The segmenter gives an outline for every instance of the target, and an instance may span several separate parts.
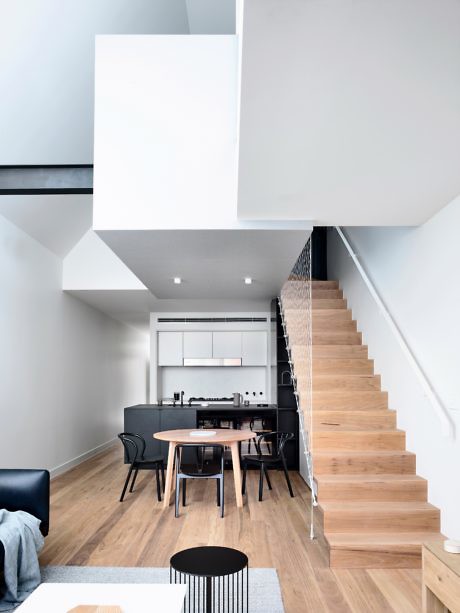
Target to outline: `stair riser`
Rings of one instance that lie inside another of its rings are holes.
[[[323,310],[337,310],[339,311],[347,309],[347,300],[339,298],[325,299],[316,299],[308,298],[307,296],[303,297],[297,296],[299,297],[284,297],[282,300],[283,307],[285,310],[292,309],[296,310],[300,309],[305,310],[311,306],[313,313],[320,312]]]
[[[327,288],[313,288],[310,290],[304,285],[299,284],[299,285],[286,287],[285,285],[281,292],[281,298],[282,302],[292,299],[300,299],[298,298],[306,299],[311,297],[313,299],[343,299],[343,293],[341,289]]]
[[[359,345],[316,345],[311,348],[309,346],[300,344],[296,345],[291,343],[291,354],[293,360],[304,359],[312,350],[312,356],[314,360],[321,359],[347,359],[351,360],[358,359],[364,360],[368,359],[368,351],[367,346]]]
[[[312,338],[312,345],[362,345],[362,336],[361,332],[343,332],[339,333],[335,332],[318,332],[313,329]],[[290,337],[290,344],[293,345],[306,343],[306,333],[304,332]]]
[[[371,548],[367,550],[359,550],[354,547],[349,549],[330,549],[329,556],[330,567],[337,569],[343,568],[344,569],[416,569],[421,568],[422,557],[421,556],[421,545],[415,545],[411,547],[400,548],[396,550],[381,548]]]
[[[323,411],[313,410],[313,425],[314,429],[318,428],[323,430],[327,429],[332,431],[349,430],[393,430],[396,426],[396,413],[392,411],[376,410],[378,411]]]
[[[352,432],[329,431],[325,432],[319,431],[313,431],[313,451],[343,451],[347,450],[352,451],[394,450],[401,451],[405,449],[405,433],[398,431]]]
[[[343,299],[343,294],[342,290],[326,289],[313,289],[311,293],[312,300],[319,299]]]
[[[434,508],[429,510],[401,510],[396,507],[394,512],[388,510],[383,513],[376,511],[371,514],[360,512],[358,508],[355,512],[343,511],[337,512],[325,511],[323,514],[323,522],[324,532],[329,533],[351,533],[362,532],[377,533],[400,532],[421,532],[425,531],[434,532],[440,529],[439,510]]]
[[[311,285],[313,289],[338,289],[339,285],[338,281],[334,280],[311,280]]]
[[[325,345],[317,345],[313,347],[312,354],[314,360],[319,359],[368,359],[368,350],[367,346],[359,345],[331,345],[333,346]],[[299,352],[301,354],[306,352],[306,349],[301,348]],[[297,348],[293,348],[293,358],[296,354],[295,352]]]
[[[341,392],[315,391],[313,394],[313,410],[357,411],[378,410],[384,410],[388,409],[388,396],[387,392],[381,392],[377,391],[369,392]],[[301,402],[303,400],[301,394]]]
[[[324,332],[329,333],[352,332],[357,332],[357,322],[350,319],[342,318],[332,319],[313,317],[312,320],[312,331],[316,334]],[[302,334],[307,327],[308,323],[307,316],[294,318],[286,316],[285,320],[289,337],[296,335]]]
[[[415,456],[412,454],[400,454],[396,453],[390,457],[379,455],[377,451],[371,458],[365,456],[349,457],[337,457],[332,453],[325,453],[323,457],[318,454],[314,454],[314,469],[317,475],[326,474],[415,474]]]
[[[284,285],[282,291],[288,290],[292,288],[296,288],[299,284],[300,285],[310,284],[312,288],[321,289],[338,289],[340,283],[336,280],[318,280],[314,279],[308,280],[291,275],[288,280]]]
[[[352,502],[406,502],[417,501],[422,502],[427,500],[427,482],[421,479],[414,481],[406,481],[402,476],[400,481],[390,482],[366,481],[354,482],[355,481],[345,482],[324,482],[319,476],[318,481],[318,498],[319,502],[339,502],[343,501]]]
[[[328,310],[324,309],[312,310],[312,319],[314,323],[324,321],[333,322],[348,321],[352,321],[352,313],[350,309],[332,309]],[[298,313],[305,313],[305,310],[294,310],[289,312],[294,314]]]
[[[372,375],[374,372],[374,365],[372,360],[362,359],[334,359],[312,358],[313,374],[329,374],[333,375],[348,374],[368,374]],[[309,366],[307,360],[295,360],[294,362],[296,370],[300,373]]]
[[[335,345],[333,344],[344,346],[354,345],[358,346],[361,345],[361,339],[362,337],[360,332],[346,331],[340,332],[330,332],[324,333],[312,332],[312,346],[325,345]],[[290,346],[297,345],[307,344],[308,340],[307,330],[288,333],[288,341]]]
[[[340,391],[344,391],[348,390],[355,391],[379,391],[381,386],[380,375],[326,375],[313,375],[313,391],[331,391],[335,390]],[[298,386],[301,391],[302,389],[301,380],[298,380]]]
[[[333,309],[337,309],[339,310],[347,308],[347,301],[344,299],[312,299],[312,307],[313,311],[326,309],[328,310]],[[299,308],[304,308],[307,303],[299,303]]]

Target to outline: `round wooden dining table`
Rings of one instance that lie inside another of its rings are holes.
[[[254,439],[257,435],[249,430],[220,429],[217,428],[208,430],[216,433],[214,434],[196,436],[190,433],[195,432],[205,433],[207,429],[181,429],[157,432],[152,437],[169,443],[164,499],[163,508],[168,508],[173,490],[174,457],[176,445],[181,443],[201,445],[208,443],[221,444],[230,448],[232,457],[236,502],[238,508],[243,506],[241,473],[239,447],[239,443],[246,440]]]

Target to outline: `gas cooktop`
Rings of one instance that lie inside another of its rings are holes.
[[[188,402],[233,402],[233,397],[215,397],[211,398],[199,397],[190,397]]]

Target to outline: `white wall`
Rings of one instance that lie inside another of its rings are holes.
[[[429,480],[429,500],[442,510],[442,532],[452,538],[460,538],[460,481],[458,477],[460,462],[460,401],[459,368],[460,326],[458,317],[460,300],[460,285],[457,278],[460,267],[460,249],[458,239],[458,228],[460,224],[460,199],[456,199],[427,223],[417,228],[345,228],[354,249],[439,397],[449,412],[456,425],[457,434],[455,440],[446,439],[442,434],[439,421],[413,372],[375,304],[335,230],[328,234],[328,274],[330,279],[338,279],[364,337],[364,343],[368,344],[370,357],[375,359],[376,372],[382,374],[382,388],[389,391],[390,408],[395,409],[398,415],[398,427],[407,431],[407,448],[417,454],[417,472]]]
[[[245,0],[244,6],[242,62],[238,213],[240,218],[289,219],[312,219],[319,225],[409,225],[422,223],[460,192],[460,103],[460,3],[456,0],[309,0]]]
[[[95,230],[123,229],[202,228],[224,227],[236,221],[237,101],[237,44],[235,35],[180,36],[99,36],[96,43],[94,222]]]
[[[61,164],[92,163],[93,157],[94,55],[95,34],[138,34],[185,33],[189,31],[185,0],[81,0],[75,1],[49,0],[20,0],[16,2],[0,0],[0,69],[2,88],[0,123],[0,164]]]
[[[267,394],[266,367],[160,367],[162,398],[173,398],[173,394],[182,390],[186,393],[184,397],[187,402],[189,397],[206,397],[210,398],[227,397],[232,397],[233,393],[238,392],[252,403],[261,402],[266,402]],[[250,396],[245,396],[248,391]],[[255,391],[257,396],[252,396]]]
[[[12,224],[0,216],[0,384],[1,394],[0,415],[2,438],[0,449],[0,467],[42,467],[53,469],[112,439],[123,425],[123,406],[146,401],[147,336],[119,323],[62,291],[62,260]]]

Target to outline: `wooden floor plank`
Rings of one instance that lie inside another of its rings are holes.
[[[248,554],[251,567],[275,567],[279,575],[286,613],[361,613],[414,612],[421,609],[421,571],[364,571],[331,570],[328,566],[328,551],[320,529],[319,516],[316,521],[317,538],[311,540],[309,535],[310,493],[298,473],[291,473],[295,497],[290,499],[282,473],[275,472],[272,477],[273,491],[264,490],[264,501],[258,502],[258,475],[249,471],[247,499],[242,509],[236,508],[231,472],[225,480],[225,517],[221,520],[216,502],[216,490],[214,481],[197,481],[190,483],[187,492],[187,507],[180,507],[180,517],[175,519],[172,505],[165,512],[157,501],[153,475],[148,472],[140,473],[134,494],[128,494],[123,504],[118,502],[126,471],[120,449],[115,448],[91,459],[52,481],[51,510],[51,530],[40,558],[42,564],[69,564],[103,566],[168,566],[172,553],[187,547],[211,544],[240,548]]]

